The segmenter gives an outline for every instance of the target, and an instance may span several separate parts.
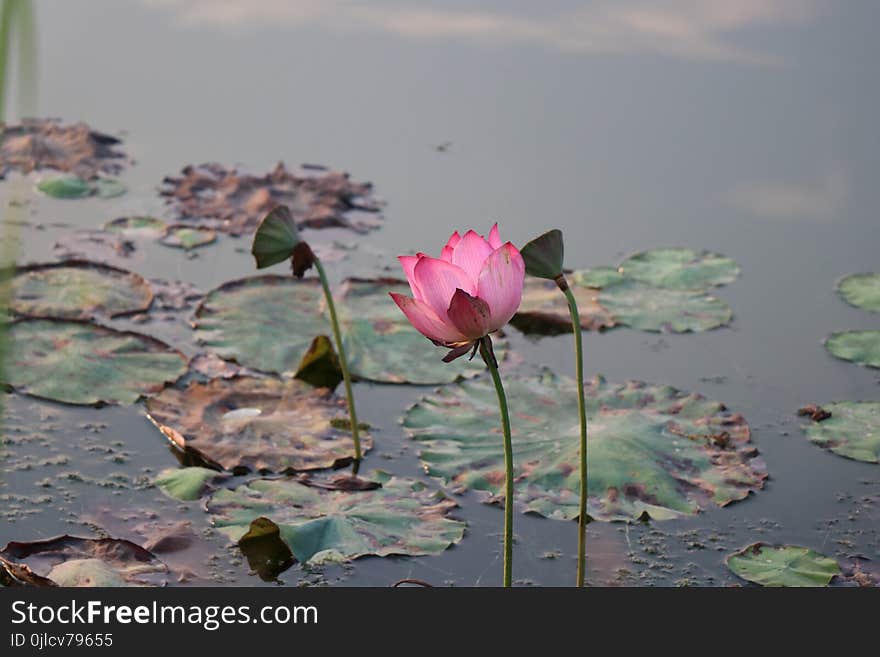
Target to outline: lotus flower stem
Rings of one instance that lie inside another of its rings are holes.
[[[497,362],[493,352],[490,337],[486,336],[480,340],[479,347],[480,353],[489,371],[496,389],[501,417],[504,441],[505,469],[505,495],[504,510],[505,514],[504,529],[504,558],[503,581],[504,587],[510,587],[512,583],[513,508],[514,504],[513,495],[513,453],[509,414],[506,396],[498,369]]]
[[[319,259],[314,256],[314,264],[319,276],[323,289],[325,298],[329,312],[345,388],[350,419],[351,431],[355,448],[355,454],[353,466],[353,470],[356,475],[362,457],[357,416],[352,388],[351,377],[348,367],[347,359],[339,325],[335,306],[328,281],[323,267]]]
[[[556,279],[557,284],[564,293],[568,302],[575,342],[576,360],[576,375],[578,390],[578,407],[580,423],[580,491],[578,525],[578,548],[576,586],[583,588],[585,581],[586,538],[588,484],[587,473],[587,423],[584,381],[582,338],[578,308],[575,297],[563,276]]]

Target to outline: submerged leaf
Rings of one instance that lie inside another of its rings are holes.
[[[787,545],[781,546],[772,546],[761,543],[755,543],[727,557],[726,562],[732,572],[745,580],[765,586],[774,587],[815,587],[826,586],[836,576],[840,574],[840,568],[835,560],[807,548]]]
[[[353,459],[354,444],[349,432],[334,425],[333,420],[340,416],[347,417],[345,402],[326,389],[317,389],[297,380],[282,381],[269,378],[234,377],[193,383],[183,390],[169,388],[147,401],[148,417],[178,448],[195,451],[207,462],[231,471],[266,471],[277,472],[311,470],[344,465]],[[365,434],[360,440],[364,451],[371,449],[373,440]]]
[[[368,555],[384,556],[397,555],[419,556],[439,553],[460,541],[464,535],[465,523],[446,517],[456,504],[415,480],[393,477],[384,482],[381,488],[352,492],[309,487],[294,480],[257,480],[233,490],[220,490],[209,500],[207,507],[216,526],[233,541],[245,536],[255,518],[266,517],[279,527],[281,536],[299,561],[315,563],[331,560],[348,560]]]
[[[610,312],[612,317],[621,324],[637,329],[655,332],[673,332],[678,333],[703,331],[726,326],[732,320],[732,311],[726,303],[699,290],[658,288],[638,281],[627,281],[603,288],[598,297],[599,303]]]
[[[158,391],[181,376],[187,369],[187,357],[162,342],[142,334],[119,331],[87,322],[33,319],[16,321],[10,325],[8,335],[10,346],[9,362],[4,372],[8,384],[21,393],[72,404],[132,403],[142,396]]]
[[[880,462],[880,402],[844,402],[824,404],[823,410],[828,414],[805,428],[806,434],[812,442],[829,449],[833,452],[845,457],[861,461],[875,463]]]
[[[880,312],[880,273],[862,273],[848,276],[841,280],[838,286],[838,291],[848,304],[872,312]]]
[[[703,290],[732,282],[739,275],[740,269],[736,262],[728,257],[706,251],[686,248],[659,248],[632,255],[620,265],[619,271],[627,277],[658,287],[674,289],[686,289]]]
[[[869,367],[880,368],[880,330],[863,330],[859,331],[846,331],[834,333],[826,340],[825,345],[829,352],[835,357]]]
[[[767,474],[750,441],[749,428],[741,415],[728,413],[723,404],[665,386],[634,382],[618,385],[595,379],[587,387],[589,459],[589,516],[603,520],[630,520],[646,514],[655,519],[673,518],[742,499],[763,487]],[[504,382],[511,411],[516,485],[515,500],[519,509],[558,519],[573,519],[578,515],[580,477],[577,468],[580,439],[575,382],[548,374],[532,377],[507,375]],[[489,502],[501,502],[505,477],[496,394],[489,381],[479,380],[442,388],[412,406],[402,420],[407,433],[416,440],[427,472],[463,489],[483,490]]]

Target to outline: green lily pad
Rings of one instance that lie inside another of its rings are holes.
[[[461,541],[466,523],[449,518],[448,513],[456,504],[419,481],[391,476],[380,488],[353,492],[330,490],[308,486],[293,480],[257,480],[233,490],[221,489],[206,504],[216,527],[236,542],[248,532],[252,521],[260,517],[269,518],[280,530],[280,534],[300,563],[348,560],[369,555],[383,556],[398,555],[418,556],[436,554]]]
[[[41,181],[37,184],[37,189],[41,192],[56,199],[76,199],[90,196],[95,192],[92,186],[87,180],[74,176],[59,176],[61,177],[48,178]]]
[[[880,402],[838,402],[823,405],[823,410],[832,414],[819,421],[813,422],[804,429],[811,441],[830,450],[835,453],[845,457],[861,461],[875,463],[880,462]]]
[[[152,586],[167,584],[168,568],[155,555],[130,541],[110,538],[94,539],[65,535],[55,538],[30,542],[11,542],[4,547],[0,554],[5,559],[28,568],[32,572],[48,580],[52,584],[65,587],[97,587]]]
[[[732,320],[732,309],[724,302],[699,290],[661,288],[637,281],[626,281],[602,289],[598,298],[599,304],[608,310],[618,323],[644,331],[684,333],[710,330],[727,325]]]
[[[527,276],[525,280],[522,301],[516,315],[511,323],[522,332],[529,334],[533,333],[544,335],[571,332],[571,319],[566,297],[554,281]],[[580,285],[570,280],[570,286],[577,301],[581,328],[585,330],[595,330],[600,331],[613,327],[615,323],[609,312],[597,302],[598,290]]]
[[[629,257],[621,264],[619,271],[629,278],[660,287],[675,289],[696,289],[703,290],[732,282],[741,273],[738,264],[730,258],[703,250],[697,250],[686,248],[660,248],[638,253]]]
[[[39,319],[17,320],[9,326],[8,337],[10,344],[9,363],[4,370],[7,384],[22,393],[71,404],[132,403],[142,396],[157,392],[181,376],[187,369],[187,357],[162,342],[141,334],[119,331],[85,322]]]
[[[776,587],[816,587],[827,586],[830,581],[841,572],[838,564],[835,560],[807,548],[787,545],[781,546],[772,546],[761,543],[755,543],[727,557],[726,562],[732,572],[745,580],[765,586]]]
[[[846,331],[833,333],[825,342],[825,346],[831,354],[838,358],[873,368],[880,368],[880,330],[863,330],[859,331]]]
[[[160,240],[161,243],[167,246],[186,249],[188,250],[208,245],[216,241],[217,237],[216,232],[208,228],[196,227],[192,227],[181,225],[173,225],[168,227],[166,233]]]
[[[196,452],[206,462],[231,471],[278,472],[312,470],[344,465],[352,460],[355,445],[348,430],[345,401],[326,389],[314,388],[298,380],[281,381],[276,379],[240,376],[203,382],[193,382],[183,390],[168,388],[147,401],[148,418],[180,449]],[[364,452],[372,448],[370,435],[362,435],[361,444]],[[345,418],[346,423],[333,423],[337,417]]]
[[[103,230],[114,233],[118,233],[135,236],[141,235],[158,236],[164,234],[167,228],[166,223],[160,219],[148,216],[130,216],[116,218],[104,224]]]
[[[841,280],[838,286],[838,291],[846,302],[858,308],[873,312],[880,312],[880,273],[865,273],[850,275]]]
[[[94,194],[100,198],[105,199],[114,198],[123,195],[127,192],[127,187],[123,183],[116,179],[110,178],[99,178],[92,183]]]
[[[199,499],[210,489],[211,482],[226,475],[208,468],[194,466],[190,467],[163,470],[157,476],[152,483],[170,497],[184,501],[191,501]]]
[[[641,383],[611,384],[598,377],[587,386],[589,461],[589,516],[602,520],[630,520],[646,514],[658,520],[696,513],[712,506],[724,506],[762,488],[767,474],[750,441],[750,431],[743,417],[726,411],[724,405],[695,394],[686,394],[668,386]],[[516,485],[515,501],[519,510],[565,520],[577,518],[579,498],[579,429],[575,381],[546,373],[530,377],[509,375],[504,378],[511,414]],[[427,472],[460,489],[481,490],[487,503],[500,502],[505,478],[499,416],[495,388],[483,379],[443,388],[407,409],[402,425],[419,446],[419,455]]]
[[[325,314],[323,293],[318,280],[266,275],[229,282],[210,292],[195,313],[196,336],[199,342],[223,358],[262,372],[281,373],[297,370],[314,338],[319,335],[332,335],[332,329]],[[353,375],[361,379],[393,383],[438,384],[451,382],[460,377],[475,375],[485,369],[479,362],[461,359],[449,364],[440,361],[444,354],[413,328],[389,297],[389,292],[410,293],[407,283],[390,279],[362,280],[347,280],[334,295],[350,367]],[[504,341],[496,341],[496,354],[503,356]]]
[[[585,287],[600,289],[625,280],[625,276],[615,267],[602,266],[583,270],[576,271],[567,276],[568,282]]]
[[[85,261],[68,261],[68,262],[33,265],[18,268],[12,280],[12,297],[11,308],[17,315],[40,318],[89,319],[98,314],[110,318],[147,311],[151,304],[153,293],[148,282],[140,276],[131,272],[102,264]]]

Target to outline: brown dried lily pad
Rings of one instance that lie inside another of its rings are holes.
[[[353,211],[375,213],[381,209],[383,203],[372,197],[372,184],[352,182],[347,173],[332,171],[317,167],[291,172],[281,162],[270,172],[261,176],[242,174],[235,170],[216,163],[210,163],[197,166],[186,166],[179,177],[165,177],[159,193],[174,207],[182,222],[214,229],[234,235],[251,233],[266,213],[278,205],[288,205],[299,228],[318,228],[339,227],[365,232],[378,226],[376,221],[353,216]]]
[[[333,419],[347,418],[345,401],[326,389],[312,387],[300,381],[240,376],[226,379],[215,379],[205,383],[194,381],[184,390],[169,388],[147,401],[148,417],[166,437],[181,449],[195,452],[207,463],[232,471],[289,472],[339,467],[352,461],[355,445],[344,424]],[[360,437],[363,450],[373,447],[369,435]]]
[[[165,585],[168,572],[167,566],[149,551],[127,540],[108,538],[93,539],[64,535],[54,538],[30,542],[9,542],[0,554],[4,561],[13,563],[20,569],[25,566],[31,573],[47,580],[53,584],[39,584],[72,587],[109,587]]]
[[[521,305],[511,323],[518,329],[526,334],[550,335],[571,332],[571,319],[567,302],[565,296],[554,281],[526,276]],[[598,302],[599,289],[578,284],[575,280],[570,280],[569,284],[577,300],[581,329],[601,331],[614,327],[616,323],[611,313]]]
[[[27,119],[16,125],[4,125],[0,137],[0,179],[13,169],[25,174],[36,170],[51,169],[71,173],[86,179],[96,178],[100,174],[117,174],[122,170],[125,154],[115,148],[121,143],[119,139],[93,130],[83,123],[63,125],[56,119]]]

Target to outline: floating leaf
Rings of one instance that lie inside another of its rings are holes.
[[[296,224],[290,209],[286,206],[278,206],[270,211],[261,221],[254,235],[251,252],[255,259],[257,268],[261,269],[284,261],[291,257],[294,249],[300,241]]]
[[[116,218],[104,224],[103,230],[128,236],[137,236],[141,235],[156,236],[164,234],[167,228],[166,223],[160,219],[148,216],[131,216]]]
[[[829,352],[838,358],[874,368],[880,368],[880,330],[863,330],[859,331],[846,331],[834,333],[826,340],[825,345]]]
[[[602,289],[598,298],[599,303],[610,312],[614,320],[629,327],[646,331],[693,332],[708,330],[727,325],[732,320],[732,311],[726,303],[700,291],[693,290],[660,288],[636,281],[626,281]]]
[[[92,195],[95,190],[89,182],[81,178],[74,176],[62,176],[42,180],[37,185],[37,189],[41,192],[51,197],[59,199],[75,199],[84,198]]]
[[[295,280],[291,277],[266,275],[229,282],[209,293],[196,312],[195,325],[199,341],[223,358],[263,372],[280,373],[296,370],[316,335],[330,335],[332,330],[324,311],[323,293],[317,279]],[[462,359],[449,365],[440,361],[443,354],[413,328],[389,298],[388,292],[410,293],[406,282],[388,279],[365,280],[346,280],[335,298],[350,369],[357,378],[394,383],[436,384],[454,381],[457,377],[475,375],[485,369],[479,362]],[[503,341],[496,341],[497,355],[503,354]]]
[[[778,587],[816,587],[825,586],[836,576],[840,574],[840,568],[835,560],[807,548],[787,545],[781,546],[772,546],[761,543],[755,543],[727,557],[726,562],[732,572],[745,580],[765,586]]]
[[[166,436],[180,448],[195,451],[207,462],[231,471],[246,470],[280,472],[318,469],[344,465],[353,458],[354,444],[349,431],[334,425],[334,418],[347,416],[345,402],[326,389],[317,389],[297,380],[282,381],[270,378],[234,377],[203,382],[193,382],[184,390],[169,388],[147,401],[148,416]],[[363,435],[360,441],[365,452],[372,447],[372,438]]]
[[[675,289],[684,289],[703,290],[732,282],[739,275],[740,269],[736,262],[727,257],[706,251],[686,248],[660,248],[639,253],[629,257],[619,266],[619,271],[628,277],[654,286]]]
[[[617,268],[605,266],[582,270],[574,271],[568,278],[570,283],[581,286],[599,289],[625,280],[625,277]]]
[[[113,198],[123,195],[127,192],[127,188],[123,183],[116,179],[110,178],[99,178],[92,183],[93,192],[100,198],[106,199]]]
[[[106,265],[85,261],[66,261],[68,262],[33,265],[18,268],[12,280],[12,296],[11,309],[18,315],[41,318],[88,319],[98,315],[113,317],[144,312],[150,307],[153,297],[149,283],[140,276],[131,272]]]
[[[640,383],[610,384],[600,378],[592,380],[587,388],[589,457],[589,516],[604,520],[629,520],[646,514],[655,519],[671,518],[741,499],[762,487],[767,475],[754,447],[749,443],[749,428],[741,415],[728,413],[723,404],[665,386]],[[504,382],[511,411],[516,485],[514,498],[519,509],[557,519],[577,518],[579,501],[577,393],[574,381],[547,374],[531,377],[507,375]],[[427,472],[461,488],[483,491],[487,502],[500,502],[505,479],[502,442],[495,389],[486,379],[442,388],[410,407],[403,419],[404,428],[417,442]]]
[[[219,490],[208,502],[207,507],[217,528],[236,542],[249,530],[252,521],[260,517],[268,518],[279,527],[281,536],[299,561],[316,563],[328,560],[347,560],[369,555],[383,556],[398,555],[414,556],[436,554],[459,542],[464,535],[465,523],[446,517],[457,504],[426,487],[422,482],[392,476],[378,489],[353,492],[329,490],[307,486],[292,480],[257,480],[233,490]]]
[[[26,566],[32,571],[61,587],[108,587],[165,585],[168,569],[155,555],[130,541],[109,538],[95,539],[65,535],[55,538],[31,542],[10,542],[0,553],[3,558]]]
[[[210,483],[215,480],[224,476],[223,474],[211,469],[200,467],[185,467],[187,468],[166,469],[159,473],[153,482],[156,486],[170,497],[184,501],[190,501],[197,500],[210,490]]]
[[[521,305],[511,323],[522,332],[545,335],[571,332],[571,318],[566,298],[555,282],[526,276]],[[609,312],[597,302],[598,291],[570,281],[570,287],[577,301],[582,330],[603,330],[613,327],[615,323]]]
[[[6,382],[22,393],[71,404],[134,403],[139,397],[161,390],[166,384],[175,380],[186,371],[187,359],[179,352],[151,337],[131,332],[119,331],[85,322],[52,320],[19,320],[10,325],[8,335],[11,344],[9,362],[5,370]]]
[[[848,276],[841,280],[838,286],[838,291],[846,302],[858,308],[873,312],[880,312],[880,273],[862,273]]]
[[[298,227],[318,228],[335,227],[349,228],[361,232],[377,227],[377,222],[357,218],[355,211],[376,213],[383,205],[372,197],[371,184],[351,182],[347,174],[316,168],[291,173],[280,162],[274,170],[262,176],[246,175],[218,164],[184,167],[181,177],[167,177],[160,192],[174,208],[183,220],[212,228],[235,235],[250,233],[270,210],[279,205],[289,206]]]
[[[25,119],[18,125],[4,125],[0,137],[0,177],[4,177],[11,168],[26,174],[34,170],[51,169],[72,173],[80,177],[90,179],[96,177],[99,173],[116,174],[121,171],[125,155],[114,147],[121,143],[117,138],[91,130],[88,126],[82,123],[64,125],[53,119]]]
[[[217,237],[216,232],[208,228],[192,227],[181,225],[173,225],[168,227],[166,233],[160,240],[161,243],[167,246],[179,248],[183,248],[188,250],[211,244],[216,241]]]
[[[880,462],[880,402],[837,402],[823,405],[824,411],[831,414],[805,427],[806,432],[811,441],[830,450],[839,455],[856,460],[874,463]]]

